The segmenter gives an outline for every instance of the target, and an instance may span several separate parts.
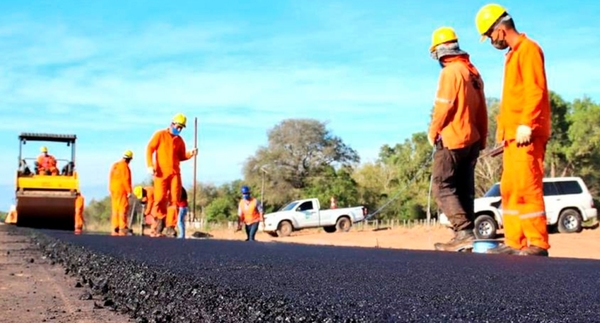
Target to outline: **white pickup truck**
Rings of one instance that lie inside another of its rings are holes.
[[[263,231],[273,236],[280,237],[289,236],[293,231],[308,228],[323,227],[326,232],[331,233],[338,231],[346,232],[350,230],[352,224],[363,220],[367,212],[366,208],[362,206],[355,207],[324,210],[320,210],[320,204],[318,198],[311,198],[291,202],[276,212],[265,214],[265,223]]]

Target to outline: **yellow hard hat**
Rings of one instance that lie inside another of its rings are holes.
[[[143,195],[143,190],[142,186],[135,186],[133,190],[134,195],[139,199],[142,199]]]
[[[449,27],[440,27],[433,32],[432,37],[432,42],[430,48],[430,52],[433,52],[438,45],[451,41],[455,41],[459,40],[453,28]]]
[[[130,150],[128,150],[124,152],[123,157],[123,158],[132,159],[133,157],[133,152]]]
[[[46,146],[42,146],[40,150],[42,153],[47,153],[48,151],[47,147]]]
[[[507,12],[506,8],[500,5],[496,4],[488,4],[480,8],[476,15],[475,22],[478,33],[482,36],[481,41],[485,40],[486,36],[484,36],[489,30],[498,20],[501,16]]]
[[[187,118],[184,114],[180,113],[179,113],[175,115],[172,120],[173,123],[178,124],[184,127],[186,127]]]

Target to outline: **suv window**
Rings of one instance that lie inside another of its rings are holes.
[[[500,185],[498,184],[494,184],[484,195],[484,197],[497,197],[501,196],[500,187]]]
[[[573,194],[580,194],[584,191],[583,190],[577,181],[561,181],[555,183],[562,194],[566,195]]]
[[[560,194],[554,182],[544,182],[543,185],[543,191],[544,196],[553,196],[558,195]]]

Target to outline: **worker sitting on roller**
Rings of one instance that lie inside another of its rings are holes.
[[[169,220],[168,226],[176,226],[177,210],[177,204],[181,195],[181,185],[180,162],[188,160],[197,154],[197,149],[195,148],[190,151],[186,151],[186,146],[184,140],[180,137],[180,133],[186,126],[187,117],[180,113],[173,117],[168,128],[156,131],[151,138],[147,146],[146,155],[146,161],[149,173],[153,175],[155,194],[154,212],[156,223],[156,235],[161,235],[164,228],[164,223],[165,219]]]
[[[36,163],[37,170],[37,174],[42,175],[58,175],[57,161],[54,157],[48,153],[47,147],[43,146],[41,148],[41,153],[38,157]]]
[[[127,215],[127,211],[129,208],[129,198],[132,193],[132,187],[131,172],[129,166],[129,164],[133,157],[132,151],[128,150],[123,154],[122,159],[112,165],[109,178],[109,187],[111,198],[112,213],[111,214],[111,235],[119,235],[123,236],[132,234],[128,227]]]
[[[5,223],[8,224],[16,224],[17,222],[17,214],[16,207],[15,205],[11,205],[10,209],[5,219]]]
[[[155,235],[154,219],[152,211],[154,203],[154,188],[151,186],[141,187],[143,186],[136,186],[133,191],[133,192],[136,197],[144,207],[143,215],[144,217],[144,225],[150,225],[152,229],[151,235]]]
[[[82,232],[83,227],[84,223],[84,197],[80,194],[82,193],[77,193],[77,196],[75,202],[75,234],[81,234]]]

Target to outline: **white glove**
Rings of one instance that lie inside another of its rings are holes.
[[[148,166],[147,171],[150,175],[154,175],[155,173],[155,171],[153,167],[149,167]]]
[[[531,135],[532,131],[530,127],[524,125],[520,125],[517,129],[516,134],[516,140],[517,144],[525,144],[529,143],[531,139]]]
[[[193,156],[197,155],[198,149],[196,148],[194,148],[190,151],[191,155],[192,156]]]

